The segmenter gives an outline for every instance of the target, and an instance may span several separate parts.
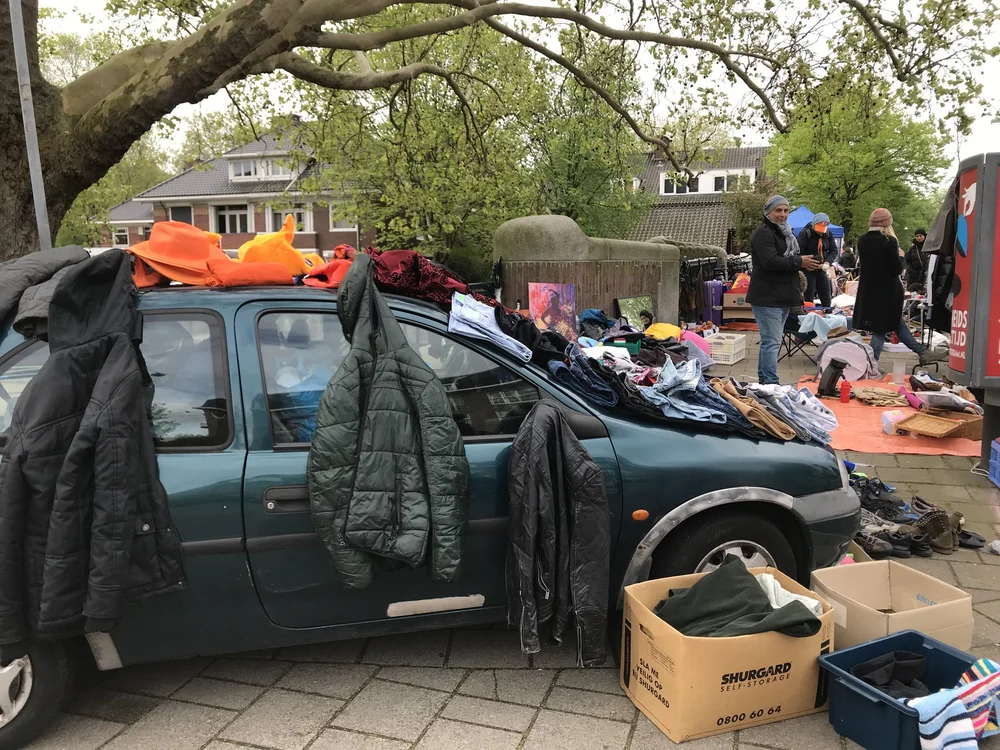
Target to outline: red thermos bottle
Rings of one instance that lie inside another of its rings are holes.
[[[841,382],[840,387],[840,401],[843,403],[849,403],[851,398],[851,385],[846,379]]]

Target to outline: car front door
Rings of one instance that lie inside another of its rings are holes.
[[[487,348],[451,338],[441,322],[403,311],[396,313],[410,343],[442,381],[448,391],[456,421],[463,436],[472,476],[470,518],[463,548],[463,574],[453,583],[432,582],[425,568],[388,571],[377,568],[374,584],[362,592],[343,588],[315,533],[309,512],[306,473],[309,446],[319,398],[347,351],[333,302],[302,307],[300,302],[283,307],[274,302],[247,304],[237,313],[237,336],[249,446],[244,488],[244,517],[251,570],[266,614],[279,626],[298,628],[352,623],[474,609],[464,615],[492,619],[505,612],[504,562],[508,531],[507,462],[511,443],[527,412],[545,394],[535,376],[517,372]],[[599,419],[587,415],[592,436],[584,442],[603,470],[615,514],[612,533],[617,536],[620,482],[616,458]]]

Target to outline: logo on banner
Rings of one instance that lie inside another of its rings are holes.
[[[961,212],[957,220],[956,237],[959,252],[962,257],[966,257],[968,252],[969,242],[969,221],[967,217],[971,216],[974,210],[976,197],[976,183],[974,182],[962,193],[961,204]]]

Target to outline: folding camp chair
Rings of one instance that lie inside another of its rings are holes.
[[[781,346],[779,352],[783,349],[784,353],[779,356],[779,362],[786,358],[793,356],[797,353],[801,353],[809,359],[814,365],[817,361],[804,349],[808,345],[816,346],[813,341],[817,334],[813,331],[803,334],[798,331],[798,317],[791,315],[785,325]]]

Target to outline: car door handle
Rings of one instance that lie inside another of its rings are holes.
[[[267,512],[278,513],[302,513],[310,510],[308,485],[299,485],[297,486],[279,486],[267,488],[263,494],[263,502]]]

